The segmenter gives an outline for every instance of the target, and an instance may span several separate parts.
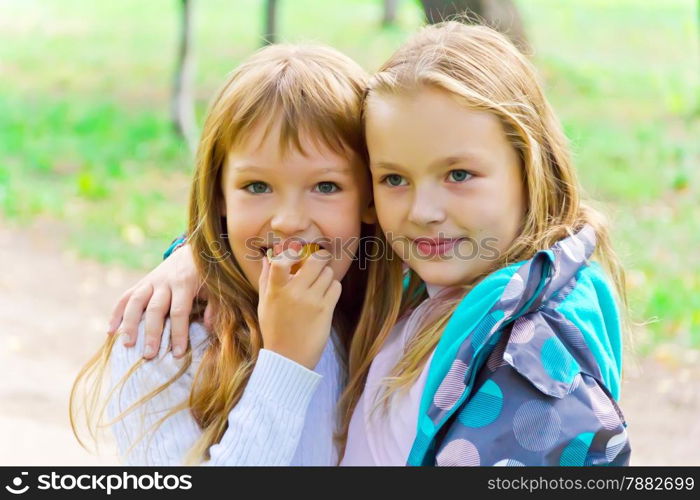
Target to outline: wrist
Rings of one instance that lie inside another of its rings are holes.
[[[264,349],[273,352],[310,370],[314,369],[318,363],[320,356],[318,356],[314,353],[305,352],[297,346],[292,346],[281,343],[264,341]]]
[[[245,391],[243,398],[263,398],[274,401],[278,405],[296,413],[304,410],[323,376],[295,362],[266,349],[261,349],[254,369]]]

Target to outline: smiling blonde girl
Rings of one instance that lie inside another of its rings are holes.
[[[618,306],[624,305],[624,274],[611,247],[605,219],[583,202],[564,134],[538,83],[533,67],[506,38],[491,29],[450,22],[425,28],[398,50],[370,81],[364,107],[365,128],[377,216],[387,242],[388,258],[371,262],[365,306],[350,348],[350,382],[342,400],[343,438],[347,436],[343,465],[620,465],[628,463],[630,452],[624,419],[615,401],[619,396],[621,368],[621,327]],[[408,285],[403,268],[409,266]]]

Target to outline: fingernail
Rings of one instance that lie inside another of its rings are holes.
[[[144,353],[144,357],[148,357],[152,356],[154,352],[154,348],[152,346],[148,345],[145,348]]]
[[[267,257],[268,261],[271,261],[273,257],[273,252],[272,248],[268,248],[267,251]]]
[[[180,346],[176,346],[173,351],[175,357],[181,357],[184,351],[182,347]]]
[[[128,335],[127,335],[123,332],[118,332],[118,334],[122,336],[123,340],[122,339],[123,344],[128,346],[129,342],[130,344],[130,339]]]

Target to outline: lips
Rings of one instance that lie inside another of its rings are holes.
[[[283,242],[276,242],[273,244],[269,244],[261,246],[259,248],[262,255],[267,255],[268,249],[273,248],[273,255],[278,255],[284,251],[284,250],[293,249],[300,251],[304,246],[313,244],[317,245],[322,249],[329,251],[327,242],[319,242],[294,239]]]
[[[424,256],[440,256],[445,254],[451,250],[455,245],[465,238],[416,238],[414,242],[420,254]]]

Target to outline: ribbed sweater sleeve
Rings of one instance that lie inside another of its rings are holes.
[[[271,351],[262,349],[242,397],[229,414],[228,427],[220,442],[210,447],[210,460],[204,465],[333,465],[337,457],[331,438],[335,427],[335,408],[342,386],[343,377],[333,344],[330,340],[317,367],[312,371]],[[111,425],[122,459],[129,465],[181,465],[187,453],[201,435],[201,430],[187,407],[165,419],[160,426],[154,426],[173,408],[188,401],[194,375],[208,344],[208,334],[202,325],[193,322],[190,329],[193,362],[182,375],[152,398],[128,411],[133,404],[165,383],[182,369],[184,362],[173,357],[168,348],[170,340],[170,324],[166,323],[158,356],[132,370],[143,352],[144,326],[143,321],[139,327],[137,343],[134,348],[126,348],[118,341],[114,346],[110,363],[112,386],[117,388],[108,401],[108,413],[111,420],[128,410]],[[118,384],[127,375],[122,386]]]

